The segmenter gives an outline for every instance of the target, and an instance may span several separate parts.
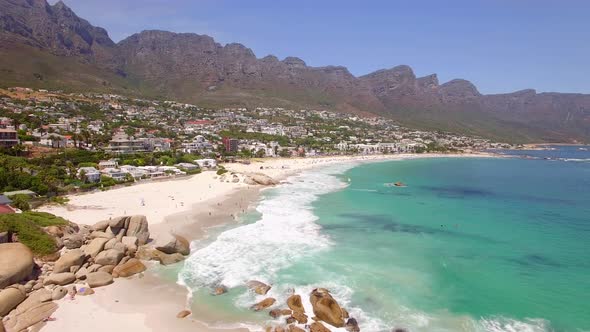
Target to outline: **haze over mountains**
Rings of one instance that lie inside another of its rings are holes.
[[[524,90],[508,94],[482,95],[471,82],[459,79],[441,84],[435,74],[417,78],[411,68],[404,65],[378,71],[359,77],[354,76],[343,66],[311,67],[297,57],[288,57],[282,60],[270,55],[260,59],[248,48],[240,44],[221,45],[209,36],[195,34],[148,30],[133,35],[115,44],[105,30],[94,26],[79,17],[62,2],[50,5],[44,0],[0,0],[0,84],[6,86],[23,86],[57,88],[81,91],[110,91],[141,96],[166,98],[206,105],[276,106],[322,108],[358,114],[376,114],[391,117],[406,125],[419,128],[449,130],[504,140],[526,142],[557,142],[590,141],[590,94],[537,93],[533,90]]]

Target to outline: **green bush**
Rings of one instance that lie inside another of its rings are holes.
[[[218,169],[216,173],[218,175],[222,175],[226,173],[227,172],[229,172],[222,166],[218,166]]]
[[[115,185],[118,183],[113,178],[103,175],[102,175],[100,179],[100,184],[101,182],[102,187],[110,187]]]
[[[78,167],[91,167],[98,168],[98,164],[93,162],[83,162],[79,164]]]
[[[191,170],[181,169],[181,170],[185,171],[187,175],[201,174],[199,173],[201,173],[201,169],[199,168]]]
[[[9,232],[17,234],[19,241],[24,244],[32,250],[35,255],[46,255],[54,253],[57,249],[57,247],[54,239],[42,229],[42,227],[64,225],[69,224],[66,220],[48,213],[40,212],[25,212],[21,214],[10,214],[0,215],[0,232]]]
[[[49,201],[52,203],[60,204],[61,205],[65,205],[70,200],[66,197],[62,196],[54,196],[49,199]]]
[[[26,211],[30,210],[30,198],[28,195],[24,194],[18,194],[11,197],[12,202],[13,206],[21,210],[22,211]]]

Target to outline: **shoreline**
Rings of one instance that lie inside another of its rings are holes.
[[[94,206],[69,204],[64,207],[43,207],[39,210],[53,213],[80,224],[92,224],[103,219],[94,218],[89,215],[107,217],[119,210],[128,211],[117,206],[123,202],[137,201],[137,195],[150,196],[149,190],[155,191],[156,196],[173,192],[177,197],[192,202],[183,204],[187,209],[172,208],[169,194],[157,206],[161,211],[149,211],[150,205],[146,200],[146,206],[127,209],[133,214],[146,214],[153,239],[165,233],[173,233],[186,237],[190,242],[207,238],[211,228],[236,223],[237,216],[252,208],[259,199],[264,186],[253,186],[242,183],[221,182],[214,172],[205,172],[186,179],[156,183],[147,183],[95,193],[79,194],[74,197],[76,203],[86,203],[94,200],[99,201],[105,206]],[[59,307],[54,316],[59,323],[49,322],[44,331],[62,331],[69,328],[79,328],[82,322],[95,327],[87,328],[88,332],[100,332],[100,322],[107,317],[112,321],[120,322],[122,327],[136,331],[176,330],[181,331],[196,329],[206,331],[248,331],[247,326],[233,323],[228,328],[206,325],[214,313],[199,311],[184,319],[175,318],[180,310],[191,309],[189,294],[184,286],[158,275],[161,269],[155,268],[155,263],[150,263],[144,277],[133,276],[127,280],[119,278],[113,285],[100,288],[94,296],[60,301]],[[503,156],[488,153],[476,154],[426,154],[380,155],[285,159],[266,159],[248,164],[225,164],[228,172],[244,175],[248,174],[263,173],[279,181],[313,168],[345,163],[381,162],[412,159],[435,158],[491,158],[502,158]],[[195,195],[196,185],[205,186],[209,190]],[[100,200],[109,196],[116,196],[114,200]],[[90,316],[80,315],[81,312],[90,312]],[[198,307],[206,310],[206,303]],[[158,299],[157,304],[152,303],[154,298]],[[163,216],[164,211],[173,212]]]

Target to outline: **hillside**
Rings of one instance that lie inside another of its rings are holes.
[[[135,34],[116,44],[108,36],[107,32],[80,18],[61,1],[51,6],[44,0],[0,0],[0,86],[20,85],[83,91],[88,90],[181,100],[207,106],[237,105],[254,106],[258,105],[319,108],[359,114],[377,114],[391,117],[403,124],[419,128],[448,130],[519,142],[557,142],[590,141],[590,94],[537,93],[531,89],[508,94],[482,95],[470,81],[459,79],[440,84],[436,74],[417,78],[409,66],[399,66],[356,77],[343,66],[311,67],[297,57],[288,57],[282,60],[270,55],[259,59],[248,47],[236,43],[221,45],[207,35],[149,30]]]

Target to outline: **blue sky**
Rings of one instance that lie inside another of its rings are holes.
[[[147,29],[158,29],[211,35],[220,43],[239,42],[251,48],[259,58],[272,54],[282,59],[287,56],[298,56],[311,66],[344,65],[357,77],[382,68],[389,68],[401,64],[410,65],[419,76],[437,72],[441,83],[458,77],[472,81],[482,93],[499,93],[528,88],[546,91],[590,93],[590,0],[445,0],[385,1],[312,0],[290,1],[268,0],[231,1],[220,0],[64,0],[78,15],[108,30],[112,39],[118,41],[134,33]]]

